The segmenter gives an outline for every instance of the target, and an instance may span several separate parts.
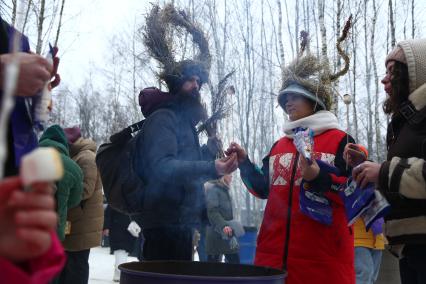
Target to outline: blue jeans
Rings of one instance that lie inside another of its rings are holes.
[[[363,247],[355,247],[355,264],[356,280],[356,284],[373,284],[377,279],[380,267],[381,260],[382,256],[382,250],[377,250],[369,248]]]

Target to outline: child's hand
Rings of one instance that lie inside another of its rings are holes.
[[[232,237],[233,231],[231,227],[229,226],[225,226],[223,229],[224,235],[225,233],[228,237]]]
[[[318,177],[320,170],[319,166],[315,159],[313,159],[311,160],[311,164],[309,164],[308,160],[302,155],[300,155],[300,162],[301,174],[304,180],[309,181],[311,181]]]
[[[344,148],[343,157],[346,162],[350,167],[354,167],[360,164],[366,160],[367,156],[365,152],[360,149],[360,146],[357,145],[352,143],[348,143]]]

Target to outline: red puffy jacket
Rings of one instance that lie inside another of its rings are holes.
[[[269,155],[263,160],[264,165],[261,171],[248,161],[240,167],[242,177],[245,184],[252,193],[262,198],[268,198],[262,223],[257,241],[255,265],[273,267],[279,269],[286,268],[288,272],[287,284],[325,283],[330,284],[355,284],[354,263],[354,247],[352,229],[348,227],[342,200],[337,194],[330,191],[325,194],[332,201],[333,215],[333,222],[330,226],[324,225],[305,216],[299,209],[299,191],[302,178],[298,164],[299,156],[291,138],[283,137],[272,148]],[[314,137],[314,157],[333,164],[337,155],[341,156],[347,140],[347,134],[334,128]],[[347,179],[331,175],[332,183],[342,183]],[[263,183],[267,185],[267,190],[260,188],[259,177],[263,178]],[[284,255],[286,250],[288,254],[286,258]],[[285,257],[287,264],[283,265]]]

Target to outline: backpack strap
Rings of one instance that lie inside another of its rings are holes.
[[[127,127],[127,128],[131,135],[132,134],[142,129],[143,123],[144,125],[145,120],[142,120],[138,122]]]
[[[418,111],[414,106],[408,99],[407,101],[402,104],[399,110],[399,113],[407,120],[410,125],[414,125],[419,124],[426,118],[426,107],[425,107]]]
[[[144,125],[145,120],[142,120],[125,128],[119,132],[114,134],[110,136],[110,139],[111,143],[125,142],[135,136],[134,133],[137,132],[142,129],[143,123]]]

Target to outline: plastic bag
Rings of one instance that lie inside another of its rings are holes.
[[[293,129],[294,134],[293,141],[294,144],[298,152],[307,159],[308,163],[311,164],[314,142],[314,133],[311,129],[298,127],[298,128]]]

